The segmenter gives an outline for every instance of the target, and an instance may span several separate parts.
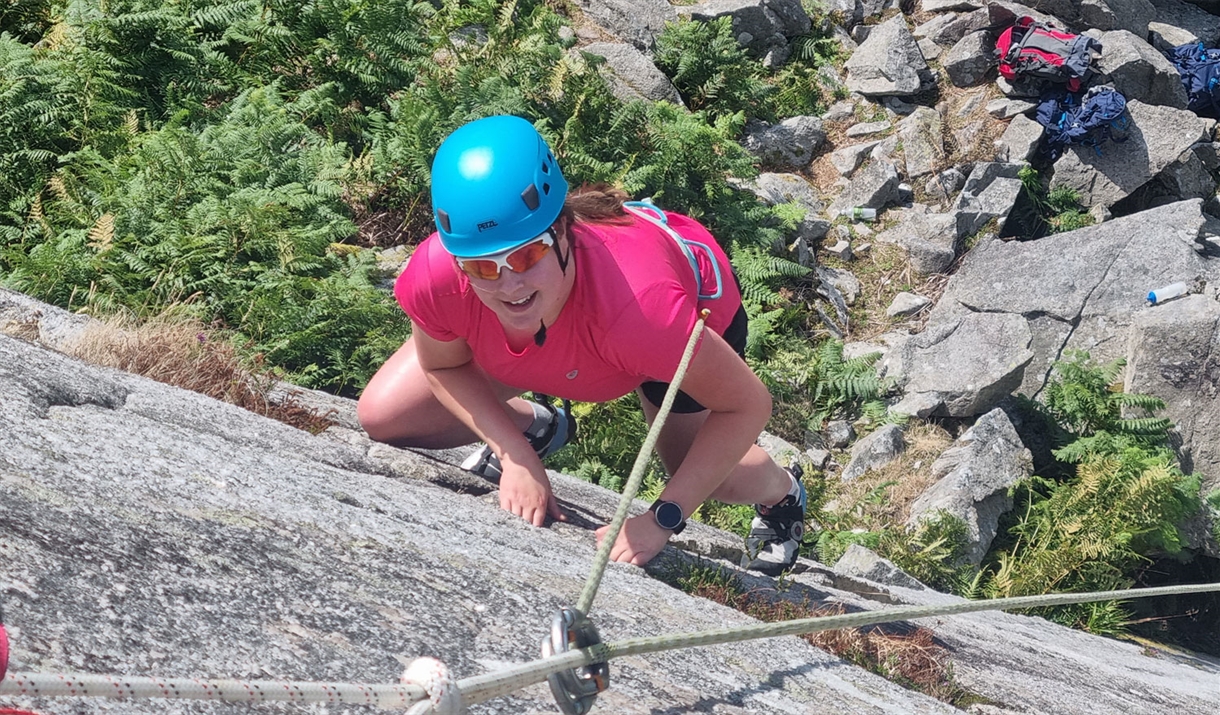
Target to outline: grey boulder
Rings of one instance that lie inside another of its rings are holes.
[[[932,303],[931,299],[922,296],[904,291],[897,294],[886,311],[887,317],[907,317],[919,312]]]
[[[607,77],[612,93],[621,100],[627,102],[641,99],[649,101],[666,101],[681,106],[685,106],[681,97],[669,78],[655,66],[650,58],[632,45],[625,43],[592,43],[581,48],[585,52],[604,58]]]
[[[911,180],[930,174],[939,167],[945,158],[943,131],[940,113],[934,109],[926,107],[918,107],[898,124],[897,133],[902,143],[907,179]]]
[[[971,87],[983,81],[995,65],[993,57],[994,41],[990,33],[982,30],[967,35],[955,44],[941,59],[941,63],[952,83],[958,87]]]
[[[940,405],[931,413],[953,417],[970,417],[990,410],[1021,385],[1026,367],[1035,355],[1030,349],[1031,333],[1027,321],[1022,316],[971,312],[954,321],[931,326],[885,356],[879,366],[879,375],[895,382],[898,389],[906,396],[923,394]]]
[[[1010,122],[1004,133],[997,142],[997,150],[996,157],[997,161],[1017,163],[1030,161],[1034,155],[1045,132],[1045,128],[1038,122],[1018,113]]]
[[[1101,30],[1125,30],[1141,38],[1147,36],[1149,23],[1153,20],[1156,14],[1156,9],[1149,0],[1082,0],[1079,5],[1080,21],[1084,26]]]
[[[904,96],[916,94],[922,86],[921,72],[927,71],[927,66],[915,40],[910,33],[903,15],[899,14],[889,20],[874,27],[867,40],[856,50],[845,64],[847,75],[846,83],[849,90],[869,96],[882,96],[891,95]]]
[[[1024,163],[976,163],[952,208],[957,216],[957,238],[964,238],[975,234],[989,222],[995,220],[1000,228],[1021,195],[1022,185],[1019,175]]]
[[[852,446],[850,462],[839,477],[844,481],[851,481],[874,469],[882,467],[898,458],[907,446],[901,426],[891,424],[883,426],[872,433],[859,440]]]
[[[1030,451],[1025,448],[1012,424],[1004,412],[997,408],[983,415],[932,464],[931,471],[937,482],[918,497],[911,506],[907,524],[912,527],[943,512],[961,520],[967,525],[968,541],[966,561],[977,566],[981,563],[996,535],[1000,517],[1012,508],[1013,501],[1009,493],[1009,488],[1032,474],[1032,457]]]
[[[1165,168],[1156,178],[1157,187],[1162,196],[1169,197],[1169,201],[1197,198],[1208,199],[1215,195],[1217,186],[1213,171],[1208,167],[1205,159],[1201,157],[1199,147],[1207,147],[1211,144],[1197,144],[1195,149],[1186,153],[1177,161]]]
[[[661,33],[666,23],[678,19],[678,14],[674,6],[665,0],[576,0],[576,4],[586,18],[607,31],[609,35],[627,42],[646,53],[654,50],[656,37]]]
[[[807,168],[826,138],[822,120],[812,116],[799,116],[786,119],[775,125],[758,120],[751,120],[746,126],[743,144],[748,151],[756,156],[765,164],[783,170],[798,170]]]
[[[857,578],[861,578],[878,583],[919,590],[926,588],[922,583],[902,570],[892,562],[879,556],[874,552],[858,544],[851,544],[840,558],[834,563],[833,568],[836,573]]]
[[[830,154],[831,163],[841,176],[850,178],[870,154],[878,145],[880,141],[872,141],[859,144],[854,144],[837,149]]]
[[[1008,98],[1000,98],[987,103],[986,107],[989,114],[998,119],[1009,119],[1019,115],[1025,115],[1037,107],[1037,103],[1023,100]]]
[[[1194,112],[1149,104],[1134,99],[1127,102],[1132,121],[1127,140],[1121,144],[1104,144],[1100,153],[1091,146],[1071,145],[1055,163],[1050,190],[1065,187],[1077,191],[1082,205],[1089,207],[1100,205],[1108,208],[1132,193],[1177,160],[1197,142],[1210,140],[1215,121],[1198,117]]]
[[[891,162],[883,160],[873,160],[863,169],[856,173],[849,184],[829,208],[828,212],[832,218],[838,215],[841,210],[854,207],[866,207],[881,210],[895,197],[899,181],[897,169]]]
[[[957,217],[953,214],[925,213],[907,209],[897,223],[877,235],[877,242],[895,243],[906,249],[912,270],[919,275],[929,275],[945,272],[956,258],[957,232]]]
[[[1103,50],[1098,65],[1100,71],[1107,75],[1115,88],[1128,98],[1135,98],[1147,104],[1161,105],[1183,109],[1187,106],[1188,98],[1179,73],[1166,57],[1139,37],[1126,30],[1118,30],[1104,33],[1102,38]]]
[[[1220,340],[1220,303],[1207,295],[1188,295],[1139,310],[1134,314],[1126,357],[1128,361],[1123,391],[1153,395],[1165,401],[1168,408],[1157,414],[1173,421],[1184,445],[1180,453],[1184,472],[1197,471],[1205,475],[1201,493],[1206,494],[1220,487],[1220,379],[1214,349]],[[1220,556],[1213,540],[1200,540],[1213,557]]]
[[[1052,235],[1031,242],[988,240],[975,247],[962,262],[932,312],[925,334],[942,325],[952,325],[964,315],[982,314],[1027,319],[1032,332],[1034,356],[1019,391],[1035,397],[1044,386],[1052,364],[1067,349],[1089,350],[1095,360],[1106,361],[1126,356],[1131,317],[1145,306],[1147,291],[1198,275],[1220,281],[1220,265],[1195,251],[1209,224],[1199,199],[1167,205],[1065,233]]]
[[[790,53],[789,38],[808,34],[811,27],[810,18],[798,0],[711,0],[681,11],[696,20],[708,21],[727,16],[731,18],[732,27],[739,44],[764,61],[767,67],[777,67],[786,61]]]
[[[1180,0],[1150,0],[1156,11],[1155,21],[1151,23],[1149,29],[1161,32],[1166,25],[1180,32],[1188,34],[1195,39],[1176,41],[1181,38],[1172,34],[1174,45],[1192,41],[1203,41],[1207,47],[1215,47],[1220,41],[1220,17],[1206,11],[1194,4]]]

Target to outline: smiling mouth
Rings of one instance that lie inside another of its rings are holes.
[[[527,307],[532,304],[532,302],[536,295],[536,293],[532,293],[527,296],[517,301],[503,301],[508,307],[518,309]]]

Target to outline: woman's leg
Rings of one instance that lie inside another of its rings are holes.
[[[377,371],[360,396],[357,407],[359,421],[371,439],[401,447],[440,449],[455,447],[477,442],[479,438],[455,417],[434,397],[418,361],[413,341],[409,340]],[[530,403],[519,398],[520,391],[488,378],[490,383],[523,431],[532,424],[534,413]]]
[[[719,501],[730,504],[756,504],[771,505],[777,503],[787,495],[791,482],[786,471],[775,463],[764,449],[755,444],[748,451],[722,484],[710,496]],[[655,446],[667,472],[672,475],[682,463],[709,412],[705,410],[694,413],[670,413]],[[644,413],[650,426],[654,421],[658,408],[637,391]]]

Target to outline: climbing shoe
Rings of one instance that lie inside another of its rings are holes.
[[[545,403],[531,402],[534,408],[535,418],[534,423],[524,433],[541,460],[556,452],[575,438],[576,432],[576,425],[569,400],[563,400],[560,407],[552,406],[549,401]],[[462,468],[492,481],[497,481],[503,472],[498,458],[490,448],[485,445],[473,453],[462,462]]]
[[[746,553],[742,560],[742,568],[773,576],[778,575],[794,566],[805,531],[805,519],[807,503],[806,491],[801,479],[804,471],[797,465],[785,469],[792,477],[798,488],[798,494],[787,496],[774,506],[755,505],[756,515],[751,524],[751,529],[746,541]]]

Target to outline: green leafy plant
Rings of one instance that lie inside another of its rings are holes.
[[[1048,191],[1039,172],[1026,165],[1019,172],[1018,177],[1022,184],[1022,199],[1014,209],[1014,225],[1021,224],[1028,238],[1075,230],[1095,223],[1094,217],[1081,207],[1079,193],[1069,187],[1061,186]]]
[[[364,383],[392,345],[406,337],[406,322],[390,296],[373,288],[373,256],[333,254],[327,248],[355,231],[340,197],[345,160],[341,149],[309,130],[273,87],[247,92],[233,102],[225,119],[196,133],[175,124],[133,138],[133,151],[112,162],[92,150],[77,152],[49,182],[48,197],[40,199],[42,220],[27,227],[21,249],[5,251],[5,285],[69,307],[102,311],[126,309],[139,316],[179,302],[205,321],[219,320],[252,340],[256,349],[302,384],[339,390]]]
[[[546,463],[552,468],[570,473],[616,491],[622,491],[647,434],[648,427],[636,396],[632,394],[613,401],[602,403],[575,403],[573,409],[579,425],[578,440],[549,458]],[[650,456],[647,473],[659,479],[666,473],[656,454]]]
[[[813,418],[819,422],[842,412],[851,406],[862,406],[879,400],[883,390],[883,386],[873,367],[880,356],[877,352],[846,360],[843,357],[843,343],[836,340],[827,340],[817,350],[817,367],[819,375],[812,398],[817,409]]]
[[[801,441],[807,429],[819,430],[825,420],[833,416],[856,416],[869,413],[878,423],[887,418],[888,410],[880,398],[886,387],[876,375],[874,365],[881,355],[876,353],[847,360],[843,359],[843,342],[828,338],[815,348],[801,340],[786,340],[780,343],[768,360],[753,361],[757,373],[770,390],[775,400],[776,412],[771,424],[772,430],[789,440]]]
[[[667,23],[658,38],[654,60],[658,68],[668,75],[691,110],[710,110],[717,114],[747,111],[765,102],[776,88],[762,80],[761,65],[748,56],[737,40],[729,17],[725,16],[707,22],[685,19]]]
[[[1024,595],[1060,591],[1084,591],[1118,589],[1133,585],[1138,568],[1156,555],[1180,555],[1186,543],[1178,525],[1200,509],[1199,476],[1182,474],[1168,446],[1169,421],[1153,417],[1124,418],[1124,408],[1159,409],[1163,403],[1149,396],[1123,394],[1115,381],[1122,367],[1121,360],[1100,366],[1090,364],[1088,353],[1076,352],[1058,364],[1045,392],[1045,413],[1057,423],[1068,443],[1053,454],[1075,468],[1063,482],[1035,476],[1014,488],[1017,518],[994,548],[982,582],[982,590],[990,596]],[[1112,604],[1051,609],[1047,615],[1060,622],[1105,633],[1119,633],[1128,617],[1120,606]]]
[[[1048,383],[1043,395],[1045,411],[1058,427],[1057,439],[1064,446],[1054,455],[1061,460],[1076,463],[1090,454],[1116,453],[1130,445],[1153,449],[1166,449],[1171,420],[1151,416],[1151,412],[1165,408],[1164,402],[1154,396],[1124,393],[1118,380],[1126,362],[1122,358],[1100,366],[1091,364],[1089,354],[1082,351],[1067,351],[1055,367],[1055,377]],[[1142,410],[1146,416],[1128,417],[1123,415],[1134,409]]]
[[[969,540],[969,529],[964,520],[942,511],[920,520],[913,530],[890,530],[885,533],[879,545],[879,552],[922,583],[936,590],[960,594],[969,592],[979,571],[965,562]]]

